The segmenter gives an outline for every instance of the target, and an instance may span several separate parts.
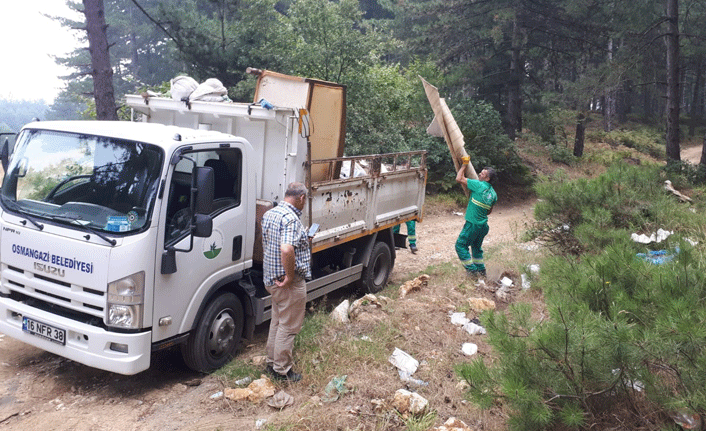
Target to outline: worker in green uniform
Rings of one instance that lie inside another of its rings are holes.
[[[410,251],[415,255],[417,251],[416,240],[416,224],[415,220],[410,220],[405,222],[407,230],[407,238],[409,245]],[[398,234],[400,231],[401,224],[400,224],[393,227],[393,233]]]
[[[469,276],[486,276],[486,272],[483,257],[482,243],[489,230],[488,223],[488,216],[497,200],[497,195],[491,184],[496,175],[496,171],[490,167],[485,167],[478,175],[478,180],[466,178],[465,174],[466,166],[471,161],[465,156],[462,160],[463,164],[457,174],[456,180],[470,191],[470,197],[465,216],[465,223],[455,245],[457,254]],[[472,251],[469,253],[469,246]]]

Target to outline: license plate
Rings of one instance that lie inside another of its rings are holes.
[[[31,318],[23,317],[23,331],[31,334],[51,341],[62,345],[66,345],[66,331],[62,329],[37,321]]]

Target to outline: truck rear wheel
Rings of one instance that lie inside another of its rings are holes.
[[[392,270],[393,264],[391,251],[387,243],[383,242],[376,242],[374,246],[367,266],[363,269],[362,276],[359,283],[360,288],[367,293],[378,293],[385,287]]]
[[[188,337],[187,341],[181,348],[183,358],[187,366],[196,371],[209,372],[221,367],[231,360],[239,345],[243,331],[244,323],[244,314],[241,302],[236,295],[229,293],[223,293],[212,300],[205,309],[195,328]]]

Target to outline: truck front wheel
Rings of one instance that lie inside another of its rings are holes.
[[[378,293],[386,286],[388,279],[393,267],[393,263],[391,251],[387,243],[383,242],[376,242],[374,246],[367,266],[363,269],[362,276],[359,283],[361,289],[369,293]]]
[[[244,314],[241,302],[236,295],[229,293],[223,293],[212,300],[202,314],[197,325],[181,348],[183,358],[187,366],[196,371],[209,372],[219,368],[226,364],[234,355],[240,342],[244,325]]]

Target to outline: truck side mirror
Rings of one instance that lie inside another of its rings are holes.
[[[214,196],[215,182],[213,169],[210,167],[194,167],[193,175],[195,180],[195,186],[197,190],[194,211],[195,209],[195,214],[209,214],[212,209]]]
[[[0,133],[0,137],[2,138],[2,145],[0,148],[0,161],[2,165],[4,173],[6,172],[9,165],[9,159],[13,151],[15,142],[16,141],[17,133],[11,132],[13,133]]]
[[[9,164],[9,152],[10,154],[9,145],[9,139],[6,137],[0,149],[0,158],[2,165],[3,171],[6,172]]]

